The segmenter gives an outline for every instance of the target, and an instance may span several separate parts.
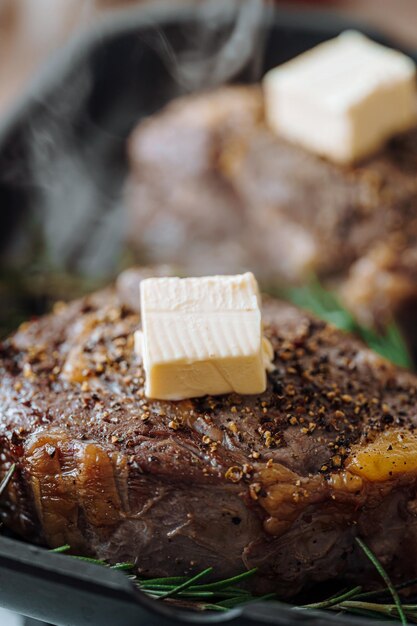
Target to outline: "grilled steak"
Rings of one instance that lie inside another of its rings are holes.
[[[160,113],[138,126],[130,141],[131,174],[129,188],[130,221],[129,236],[142,256],[153,261],[176,261],[189,272],[234,271],[251,266],[260,278],[296,282],[313,271],[323,279],[340,286],[345,303],[359,316],[361,322],[383,325],[394,316],[399,320],[417,351],[417,339],[412,311],[417,305],[417,221],[415,215],[417,200],[417,130],[396,138],[380,153],[355,167],[343,167],[328,162],[276,137],[264,124],[262,92],[258,87],[225,87],[208,94],[193,95],[173,102]]]
[[[0,411],[3,474],[13,460],[18,465],[0,512],[5,523],[23,536],[53,547],[68,543],[74,552],[117,561],[134,560],[139,571],[152,576],[186,574],[210,566],[222,577],[256,566],[260,573],[255,583],[259,590],[274,589],[284,596],[294,594],[306,585],[336,577],[369,580],[372,567],[355,544],[354,536],[362,536],[395,579],[417,576],[417,450],[416,416],[417,377],[397,369],[351,337],[286,304],[271,300],[264,304],[265,331],[273,345],[275,369],[269,376],[267,392],[258,396],[229,395],[176,402],[150,401],[143,396],[143,367],[133,351],[133,333],[140,325],[139,315],[132,307],[132,289],[141,277],[132,270],[113,287],[67,305],[60,304],[52,314],[25,324],[1,346]]]

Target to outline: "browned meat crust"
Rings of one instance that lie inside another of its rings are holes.
[[[355,547],[354,536],[362,535],[395,578],[417,575],[416,476],[413,467],[367,480],[351,466],[356,450],[363,451],[382,435],[398,438],[400,431],[412,438],[416,417],[416,376],[397,370],[350,337],[290,306],[273,300],[265,303],[266,332],[274,347],[276,371],[269,375],[268,390],[260,396],[208,397],[174,403],[147,400],[143,394],[143,370],[133,351],[132,334],[140,325],[139,315],[128,306],[135,274],[131,271],[129,280],[120,279],[118,291],[111,288],[67,305],[58,305],[53,314],[26,324],[1,346],[0,411],[3,472],[13,460],[18,466],[1,513],[5,523],[24,536],[54,547],[68,542],[75,552],[114,560],[135,560],[140,571],[152,575],[173,575],[197,571],[212,564],[220,577],[254,566],[260,567],[259,589],[275,588],[283,595],[295,594],[304,585],[339,576],[350,576],[360,580],[369,576],[369,565]]]
[[[341,284],[344,301],[362,320],[381,326],[395,315],[417,348],[417,342],[413,312],[417,306],[417,130],[391,141],[385,150],[355,167],[340,167],[277,138],[266,126],[263,119],[263,99],[259,87],[225,87],[213,92],[190,96],[174,101],[160,113],[138,126],[130,141],[131,176],[129,186],[130,224],[129,237],[145,259],[175,261],[190,272],[233,271],[250,266],[261,278],[294,282],[304,278],[312,271],[324,279]],[[366,268],[367,258],[372,265],[372,278]]]

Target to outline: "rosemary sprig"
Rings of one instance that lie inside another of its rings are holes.
[[[391,594],[398,612],[402,625],[405,626],[407,625],[407,620],[405,616],[400,598],[396,589],[387,573],[377,558],[368,546],[358,537],[356,537],[356,541],[362,550],[374,566],[377,571],[385,583],[388,589]]]
[[[385,583],[386,587],[375,591],[363,593],[360,587],[355,588],[349,591],[340,594],[322,602],[308,605],[302,608],[328,609],[339,611],[340,610],[354,614],[375,619],[381,619],[382,616],[396,619],[399,618],[402,625],[407,625],[407,618],[415,622],[417,621],[417,604],[403,604],[398,593],[399,590],[415,584],[416,580],[410,580],[398,585],[394,585],[382,565],[374,554],[361,538],[356,538],[356,541],[375,568]],[[394,598],[394,604],[385,602],[369,601],[372,597],[380,597],[388,593]]]
[[[209,574],[213,572],[213,568],[210,567],[190,578],[184,582],[176,586],[169,590],[162,593],[159,597],[162,599],[179,595],[186,590],[191,587],[198,581]],[[204,594],[209,592],[200,591],[196,593]]]
[[[267,599],[275,597],[275,593],[260,597],[255,596],[249,591],[238,586],[244,581],[254,576],[258,572],[256,568],[244,572],[232,577],[208,583],[199,582],[213,572],[213,568],[207,568],[191,577],[183,576],[171,577],[146,578],[132,574],[134,567],[133,563],[119,563],[112,565],[101,559],[70,555],[71,557],[104,567],[125,572],[133,582],[142,591],[157,600],[172,598],[191,601],[195,603],[196,608],[208,610],[224,611],[237,605],[261,599]],[[70,545],[64,545],[53,549],[49,552],[66,554],[70,549]]]
[[[200,585],[200,589],[203,589],[209,591],[219,591],[227,587],[238,584],[256,574],[258,568],[253,568],[253,569],[246,571],[241,574],[219,581],[202,585]],[[243,590],[235,589],[238,591],[243,592]]]
[[[328,599],[320,602],[312,603],[303,606],[300,608],[309,609],[328,609],[332,607],[340,604],[352,598],[357,596],[362,590],[362,586],[356,586],[354,588],[342,593],[335,595]]]
[[[70,545],[68,544],[66,544],[50,550],[50,552],[55,553],[63,553],[68,552],[69,549],[70,551]]]
[[[363,592],[356,596],[356,599],[366,599],[378,597],[389,594],[389,591],[385,588],[383,589],[375,590],[367,592]],[[417,585],[417,578],[413,578],[405,581],[401,584],[395,585],[395,589],[398,591],[412,587]]]
[[[149,578],[137,576],[133,572],[134,567],[132,563],[119,563],[112,566],[100,559],[81,557],[85,561],[113,569],[124,571],[138,588],[158,601],[171,598],[191,603],[197,610],[218,611],[226,611],[237,606],[255,601],[267,601],[278,597],[274,593],[262,596],[255,596],[250,591],[238,586],[243,582],[256,575],[256,568],[228,578],[208,583],[199,582],[214,571],[210,567],[191,577],[184,576]],[[407,618],[417,623],[417,604],[402,604],[398,591],[416,584],[416,579],[409,580],[397,585],[394,585],[382,565],[374,554],[361,538],[357,538],[356,541],[382,578],[385,584],[384,588],[364,593],[361,586],[356,586],[351,589],[345,589],[325,600],[299,606],[292,606],[293,610],[327,610],[348,612],[359,616],[377,619],[388,618],[392,621],[399,618],[403,626],[407,625]],[[66,553],[71,546],[63,545],[50,551],[57,553]],[[394,604],[375,599],[388,594],[392,596]]]
[[[401,605],[401,613],[399,613],[399,606],[397,603],[393,604],[382,604],[351,600],[343,603],[343,608],[348,609],[353,609],[363,611],[367,611],[367,613],[374,613],[381,614],[392,617],[400,617],[401,623],[406,626],[408,623],[404,611],[407,611],[408,615],[415,618],[417,617],[417,605]]]
[[[374,330],[360,325],[355,318],[341,303],[335,294],[323,287],[317,278],[312,278],[306,286],[289,288],[280,291],[279,295],[300,307],[309,310],[319,317],[333,324],[340,329],[358,335],[369,347],[395,364],[409,369],[413,367],[410,355],[400,331],[393,321],[381,335]]]

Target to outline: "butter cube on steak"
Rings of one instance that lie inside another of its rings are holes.
[[[344,302],[361,320],[379,327],[396,318],[417,356],[417,337],[414,311],[417,305],[417,221],[415,215],[417,200],[417,131],[413,130],[396,137],[380,152],[352,166],[342,166],[323,159],[275,135],[265,123],[263,94],[258,86],[226,86],[208,93],[190,95],[173,101],[160,112],[139,124],[132,135],[129,146],[131,170],[128,186],[129,224],[128,235],[132,246],[143,260],[154,262],[175,262],[191,273],[235,272],[251,268],[260,280],[296,284],[314,273],[340,290]]]
[[[129,280],[118,280],[118,285],[66,305],[58,305],[52,314],[25,324],[1,345],[0,374],[1,474],[15,461],[17,467],[0,509],[4,523],[24,537],[52,547],[69,543],[73,552],[116,561],[134,561],[141,574],[155,576],[184,575],[213,565],[216,576],[227,576],[257,566],[260,574],[252,583],[259,590],[274,589],[287,597],[316,582],[337,578],[367,581],[374,570],[355,542],[356,535],[364,538],[395,580],[417,576],[417,445],[416,420],[417,376],[398,369],[348,335],[287,304],[272,300],[264,301],[265,334],[273,345],[275,372],[269,373],[267,391],[255,396],[226,395],[174,402],[145,399],[142,363],[134,351],[133,334],[140,326],[139,313],[131,307],[135,272],[130,269]]]

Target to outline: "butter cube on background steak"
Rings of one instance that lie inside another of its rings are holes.
[[[347,31],[336,38],[321,44],[309,51],[267,73],[264,79],[267,119],[271,128],[281,136],[311,151],[340,163],[349,163],[365,157],[380,149],[389,138],[414,126],[416,122],[417,107],[416,72],[414,62],[406,55],[378,44],[355,31]]]

